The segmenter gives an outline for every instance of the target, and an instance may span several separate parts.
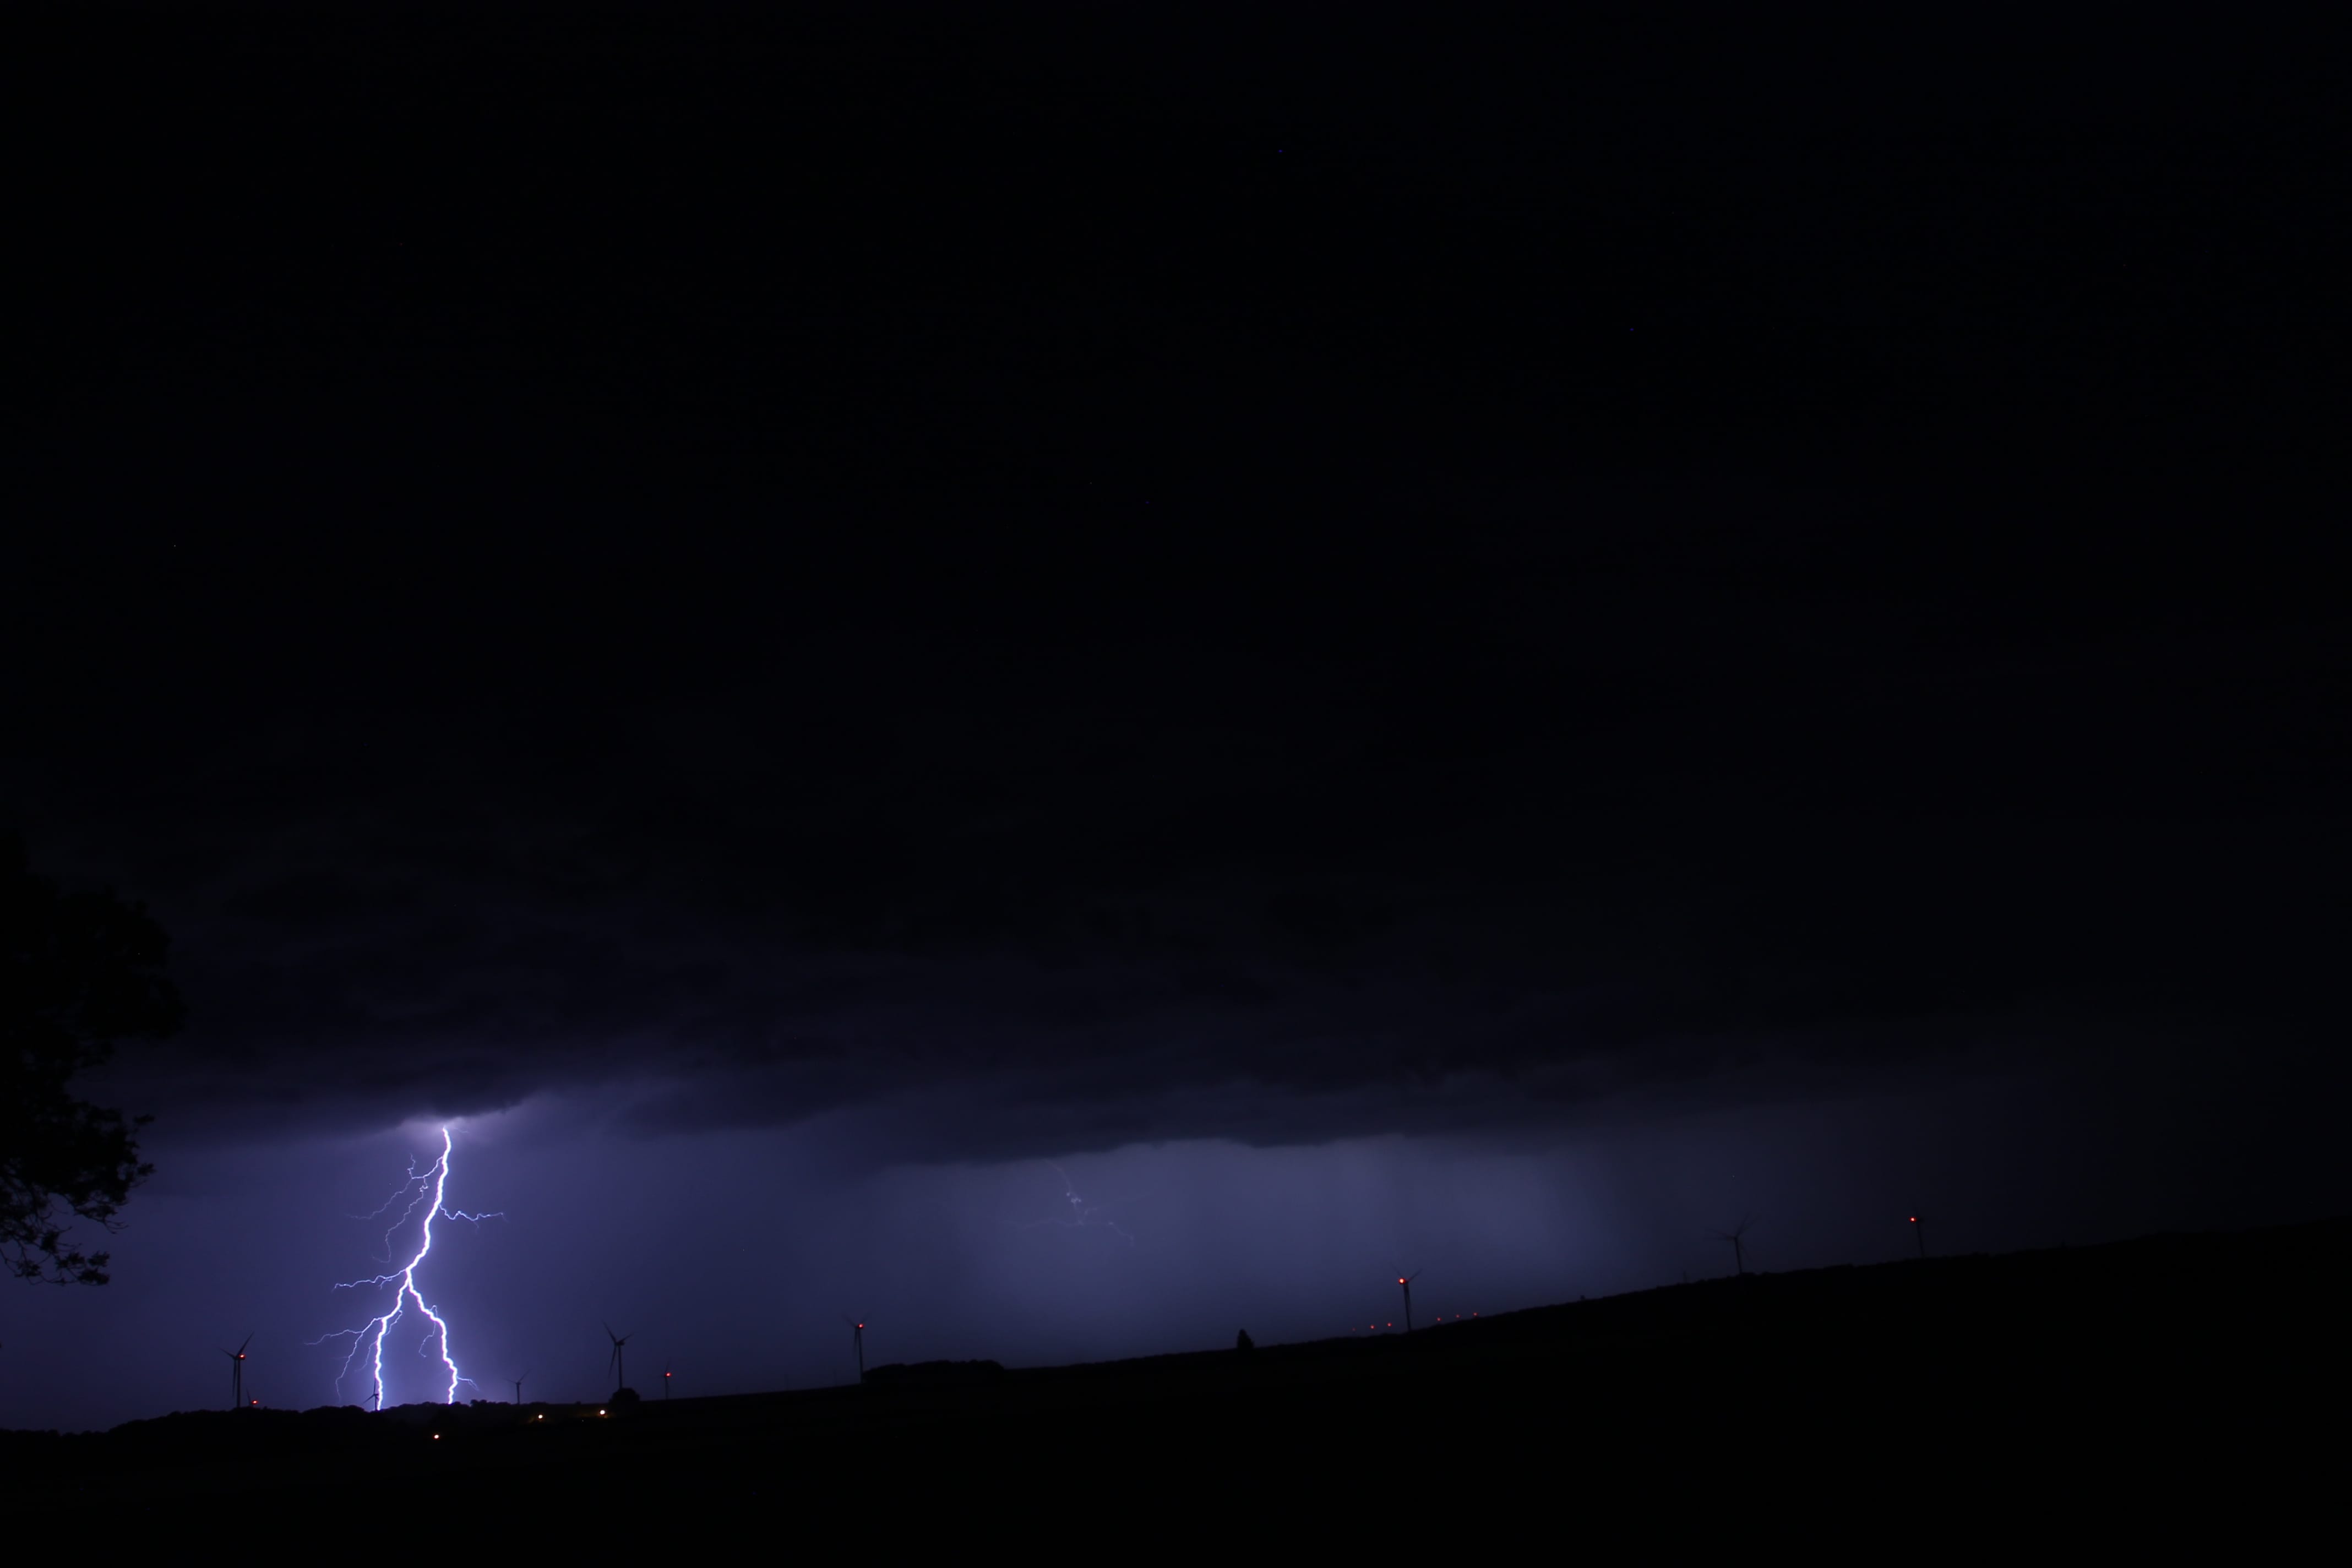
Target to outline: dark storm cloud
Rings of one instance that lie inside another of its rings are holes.
[[[908,1147],[941,1158],[1200,1133],[1275,1140],[1559,1115],[1647,1087],[1755,1095],[1902,1064],[2047,1014],[2307,1021],[2339,926],[2345,623],[2303,532],[2327,490],[2277,457],[2318,420],[2319,310],[2283,329],[2288,300],[2329,297],[2325,184],[2273,116],[2189,123],[2154,88],[2042,80],[1982,113],[1971,77],[1777,70],[1738,39],[1672,73],[1620,70],[1609,44],[1472,53],[1458,83],[1391,101],[1320,34],[1250,51],[1130,48],[1116,91],[1084,48],[976,38],[807,48],[754,25],[675,47],[501,22],[481,39],[273,34],[299,72],[165,31],[58,104],[119,222],[87,221],[83,187],[50,189],[26,549],[11,578],[6,796],[42,864],[150,898],[174,933],[197,1028],[142,1072],[187,1114],[372,1122],[600,1082],[643,1084],[649,1126],[781,1121],[905,1101]]]
[[[341,1121],[485,1110],[581,1084],[635,1085],[635,1121],[666,1130],[892,1111],[871,1146],[924,1158],[1007,1157],[1173,1136],[1266,1141],[1570,1121],[1642,1094],[1754,1099],[1873,1079],[2062,1013],[2291,1016],[2310,998],[2318,897],[2346,857],[2339,832],[2297,809],[2308,787],[2248,748],[2294,746],[2332,675],[2292,628],[2256,627],[2225,604],[2187,644],[2119,623],[2056,641],[2016,605],[1897,576],[1828,590],[1819,552],[1699,542],[1549,560],[1504,536],[1378,557],[1381,545],[1202,572],[1173,555],[1148,595],[1074,550],[1049,572],[832,574],[824,593],[774,595],[775,637],[742,627],[763,596],[724,587],[625,617],[532,595],[532,559],[481,564],[512,605],[490,633],[440,620],[385,647],[318,629],[286,658],[287,709],[245,707],[255,668],[215,669],[236,708],[183,710],[173,750],[129,773],[56,769],[34,786],[77,831],[41,846],[158,901],[202,1024],[153,1082],[184,1115]],[[253,609],[227,567],[205,616]],[[1653,500],[1662,522],[1741,497]]]

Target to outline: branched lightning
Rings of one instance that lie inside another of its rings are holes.
[[[1106,1203],[1088,1203],[1076,1190],[1066,1171],[1056,1163],[1046,1162],[1062,1182],[1069,1213],[1025,1222],[1008,1222],[1022,1229],[1033,1229],[1047,1226],[1075,1229],[1108,1229],[1132,1246],[1136,1238],[1114,1220],[1103,1216],[1103,1211],[1131,1200],[1122,1199]]]
[[[361,1217],[373,1221],[400,1206],[400,1214],[384,1231],[384,1257],[388,1272],[336,1284],[334,1289],[395,1287],[392,1307],[361,1326],[327,1334],[309,1343],[317,1344],[340,1337],[352,1341],[335,1382],[339,1393],[362,1349],[370,1352],[375,1408],[382,1409],[384,1394],[383,1358],[384,1340],[412,1308],[432,1325],[418,1344],[420,1359],[436,1355],[446,1376],[445,1403],[455,1404],[457,1385],[474,1382],[461,1373],[451,1354],[447,1323],[423,1297],[415,1283],[415,1272],[431,1250],[435,1218],[472,1222],[504,1217],[502,1212],[471,1213],[448,1208],[445,1202],[452,1147],[449,1131],[443,1127],[443,1150],[421,1173],[412,1157],[405,1184],[372,1215]],[[394,1262],[394,1240],[423,1209],[415,1249],[402,1264]]]

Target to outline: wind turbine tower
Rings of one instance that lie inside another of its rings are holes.
[[[1729,1242],[1734,1247],[1736,1273],[1740,1276],[1745,1276],[1744,1247],[1743,1238],[1745,1232],[1752,1223],[1752,1217],[1744,1217],[1731,1232],[1717,1234],[1717,1239]]]
[[[863,1352],[863,1331],[866,1325],[862,1321],[853,1321],[853,1342],[858,1371],[858,1380],[862,1385],[866,1376],[866,1367]]]
[[[1910,1223],[1913,1227],[1920,1258],[1924,1260],[1927,1257],[1924,1237],[1924,1224],[1918,1215],[1915,1215],[1910,1217]]]
[[[607,1367],[616,1374],[615,1394],[626,1387],[625,1356],[625,1346],[628,1336],[621,1336],[614,1333],[608,1322],[604,1325],[612,1342],[612,1352]]]
[[[526,1373],[516,1374],[512,1380],[514,1391],[514,1402],[519,1407],[523,1404],[522,1390]]]
[[[1402,1292],[1405,1326],[1408,1332],[1412,1331],[1412,1321],[1410,1286],[1412,1280],[1418,1278],[1419,1271],[1415,1271],[1411,1275],[1399,1278],[1398,1282]]]
[[[232,1408],[242,1408],[245,1403],[242,1386],[242,1372],[252,1333],[248,1333],[246,1339],[236,1351],[222,1351],[223,1354],[232,1361]]]

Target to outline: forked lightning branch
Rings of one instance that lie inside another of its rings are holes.
[[[422,1321],[416,1352],[421,1359],[437,1363],[437,1376],[443,1383],[442,1402],[455,1404],[459,1384],[472,1384],[454,1359],[447,1322],[422,1294],[416,1274],[432,1250],[434,1221],[444,1218],[472,1223],[505,1216],[499,1212],[475,1214],[448,1208],[445,1201],[450,1171],[452,1140],[446,1125],[440,1130],[444,1145],[432,1164],[420,1173],[412,1161],[407,1182],[369,1218],[379,1218],[398,1207],[400,1213],[384,1232],[384,1257],[392,1262],[395,1238],[417,1220],[415,1250],[385,1273],[337,1284],[335,1289],[393,1289],[389,1308],[359,1327],[331,1332],[310,1342],[316,1345],[338,1337],[352,1341],[336,1381],[339,1394],[365,1352],[374,1408],[383,1409],[385,1391],[383,1357],[386,1342],[413,1312]]]

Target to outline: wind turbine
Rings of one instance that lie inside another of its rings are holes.
[[[516,1373],[511,1381],[515,1391],[515,1404],[520,1407],[522,1404],[522,1389],[526,1373]]]
[[[853,1341],[858,1370],[859,1381],[862,1385],[866,1376],[866,1369],[863,1352],[863,1331],[866,1325],[862,1321],[849,1320],[853,1328]]]
[[[625,1348],[627,1337],[614,1334],[608,1322],[604,1324],[609,1338],[612,1342],[612,1353],[607,1366],[616,1373],[615,1394],[626,1387],[625,1378]]]
[[[665,1364],[663,1390],[666,1402],[670,1396],[671,1381],[672,1374],[669,1362],[666,1361]]]
[[[1402,1291],[1405,1324],[1407,1332],[1412,1331],[1412,1328],[1410,1287],[1412,1280],[1418,1278],[1419,1270],[1408,1276],[1400,1277],[1398,1282]]]
[[[1744,1277],[1745,1272],[1743,1236],[1752,1223],[1752,1216],[1745,1216],[1734,1229],[1726,1233],[1717,1233],[1717,1239],[1727,1241],[1733,1246],[1735,1252],[1736,1273]]]
[[[1917,1243],[1919,1256],[1923,1260],[1927,1257],[1924,1237],[1924,1224],[1917,1215],[1913,1215],[1909,1222],[1914,1228],[1915,1237]]]
[[[246,1352],[253,1334],[249,1332],[246,1339],[235,1352],[223,1350],[222,1353],[232,1361],[233,1408],[243,1408],[244,1397],[242,1390],[242,1368],[247,1357]]]

